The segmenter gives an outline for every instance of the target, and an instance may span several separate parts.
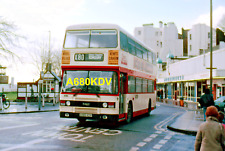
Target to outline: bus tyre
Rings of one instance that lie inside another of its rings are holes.
[[[127,114],[127,116],[126,123],[130,123],[132,121],[133,115],[133,109],[131,101],[128,105]]]
[[[148,113],[147,111],[146,116],[150,116],[151,110],[151,100],[149,100],[148,107]]]
[[[78,121],[81,123],[85,123],[86,121],[86,119],[84,118],[78,118]]]

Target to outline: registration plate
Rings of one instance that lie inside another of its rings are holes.
[[[82,117],[92,117],[92,114],[82,113],[80,113],[79,116]]]

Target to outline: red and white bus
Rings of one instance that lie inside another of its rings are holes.
[[[80,122],[84,122],[86,119],[107,120],[114,122],[126,121],[129,123],[133,117],[144,114],[149,115],[151,111],[156,108],[156,73],[157,71],[155,54],[146,46],[118,26],[113,24],[85,24],[81,25],[77,25],[69,26],[66,30],[62,54],[62,88],[60,96],[60,117],[67,118],[77,118]]]

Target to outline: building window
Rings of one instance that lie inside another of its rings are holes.
[[[138,31],[138,35],[141,35],[141,31]]]
[[[199,53],[200,55],[203,54],[204,50],[203,52],[203,49],[199,49]]]
[[[162,36],[162,30],[160,33],[160,36]]]
[[[190,40],[192,40],[192,35],[190,33]]]
[[[192,45],[190,45],[190,51],[192,51]]]
[[[208,32],[208,38],[210,38],[210,32]]]
[[[157,41],[157,46],[159,46],[159,41]]]
[[[160,46],[162,49],[162,42],[160,42]]]

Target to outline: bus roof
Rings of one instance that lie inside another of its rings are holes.
[[[66,30],[77,30],[92,29],[118,29],[116,30],[121,31],[125,34],[139,43],[143,46],[147,48],[152,51],[154,49],[152,49],[141,41],[136,38],[132,35],[127,32],[125,31],[127,30],[125,30],[119,26],[115,24],[99,23],[91,23],[89,24],[82,24],[72,25],[67,27]]]

